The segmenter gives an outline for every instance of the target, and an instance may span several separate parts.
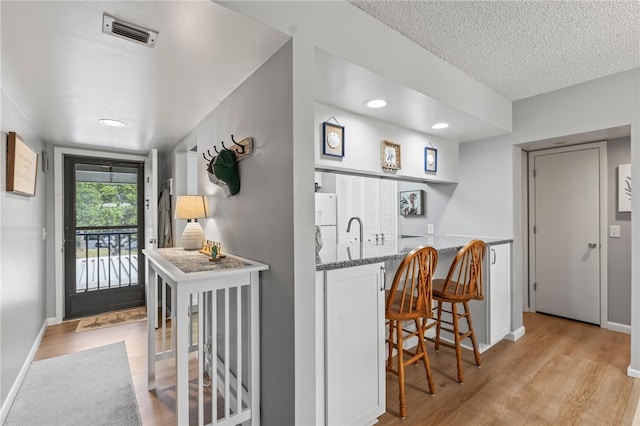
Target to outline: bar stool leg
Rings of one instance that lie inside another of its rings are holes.
[[[430,366],[430,362],[426,350],[426,346],[424,340],[424,334],[426,329],[425,324],[427,319],[423,319],[420,325],[418,321],[419,320],[415,320],[416,326],[419,331],[418,340],[418,347],[417,351],[422,354],[422,358],[426,372],[428,382],[429,390],[432,395],[435,394],[435,386],[433,381]]]
[[[398,366],[397,373],[398,371],[399,394],[399,410],[401,419],[405,419],[406,415],[406,403],[404,383],[405,379],[404,374],[404,359],[403,346],[402,325],[399,320],[396,325],[397,337],[397,358]]]
[[[441,321],[442,313],[442,306],[443,302],[439,300],[437,303],[438,303],[437,308],[437,321],[436,328],[435,349],[439,351],[440,343]]]
[[[460,336],[459,325],[459,321],[457,310],[457,305],[455,302],[451,302],[451,308],[453,323],[455,347],[457,361],[458,379],[459,383],[463,383],[463,373],[462,358]]]
[[[477,342],[472,324],[471,313],[470,315],[469,309],[468,302],[464,302],[464,306],[469,330],[470,331],[470,335],[472,342],[474,353],[476,364],[477,366],[481,366],[481,360]]]

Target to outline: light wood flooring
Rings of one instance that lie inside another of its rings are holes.
[[[464,350],[465,384],[457,384],[454,351],[445,347],[435,352],[432,344],[427,346],[436,385],[436,395],[429,395],[423,366],[408,366],[406,384],[408,411],[405,421],[398,417],[397,377],[387,374],[387,413],[379,418],[381,425],[631,425],[640,392],[639,382],[625,375],[629,364],[630,336],[581,323],[539,314],[524,313],[526,335],[517,342],[504,341],[482,354],[482,368],[475,367],[472,352]],[[175,425],[173,376],[170,364],[157,372],[158,391],[150,392],[146,390],[146,321],[79,333],[75,332],[77,320],[48,328],[35,358],[37,360],[79,351],[125,340],[134,385],[143,425]]]

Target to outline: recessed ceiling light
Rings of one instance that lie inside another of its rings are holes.
[[[387,105],[387,101],[383,99],[372,99],[374,100],[370,100],[365,103],[367,107],[374,109],[381,108]]]
[[[433,125],[432,126],[433,129],[444,129],[449,127],[449,125],[448,123],[440,122],[442,123],[437,123]]]
[[[118,120],[112,119],[102,119],[98,120],[100,124],[107,126],[114,127],[124,127],[127,125],[123,122]]]

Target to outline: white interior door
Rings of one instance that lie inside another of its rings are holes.
[[[533,295],[536,311],[560,316],[596,324],[601,324],[600,284],[601,253],[600,234],[600,155],[598,147],[563,152],[553,151],[533,153],[530,162],[533,175],[532,202],[534,232],[532,239],[535,262],[533,279],[535,283]]]
[[[150,249],[157,248],[158,234],[158,186],[157,165],[158,161],[156,149],[152,149],[148,155],[145,162],[144,173],[144,184],[145,204],[144,208],[145,216],[145,248]]]

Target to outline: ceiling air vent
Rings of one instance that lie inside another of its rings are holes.
[[[119,20],[104,13],[102,31],[107,34],[108,34],[150,47],[154,47],[158,36],[158,32],[133,24]]]

